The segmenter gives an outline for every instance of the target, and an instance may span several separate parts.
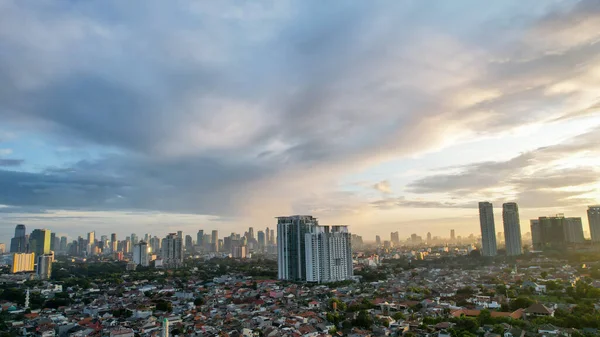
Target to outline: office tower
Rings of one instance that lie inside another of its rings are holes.
[[[37,266],[37,274],[40,279],[50,279],[52,271],[53,256],[50,254],[46,254],[38,257]]]
[[[133,261],[136,265],[140,265],[145,267],[149,265],[149,260],[148,248],[149,248],[148,244],[144,241],[140,241],[139,243],[134,246],[133,253]]]
[[[456,230],[452,229],[450,231],[450,239],[451,241],[455,241],[455,231]]]
[[[495,233],[495,226],[493,212],[493,205],[488,202],[479,202],[479,206],[480,224],[482,236],[482,256],[496,256],[497,252],[497,247]]]
[[[249,227],[248,234],[249,239],[255,239],[254,232],[254,231],[253,227]]]
[[[270,243],[271,245],[275,245],[276,244],[276,240],[275,231],[276,230],[272,229],[270,231],[270,241],[271,239]]]
[[[185,250],[190,251],[194,250],[193,249],[193,241],[191,235],[186,235],[185,238]]]
[[[592,242],[600,242],[600,204],[595,206],[589,206],[587,212],[588,219],[590,231],[591,239]]]
[[[184,236],[183,238],[183,232],[181,231],[177,231],[177,237],[183,240]]]
[[[111,236],[110,248],[112,252],[117,252],[118,250],[118,244],[117,235],[116,233],[112,233]]]
[[[390,236],[391,237],[391,241],[392,245],[397,246],[399,246],[400,241],[399,238],[399,232],[392,232]]]
[[[10,248],[10,252],[15,253],[19,253],[28,251],[27,250],[27,244],[26,229],[25,225],[21,224],[18,224],[15,229],[15,234],[13,238],[11,240]]]
[[[532,237],[532,244],[533,250],[541,250],[543,247],[541,229],[539,219],[534,219],[530,220],[531,233]]]
[[[556,216],[546,217],[539,217],[539,222],[541,237],[541,245],[542,249],[548,248],[561,249],[565,247],[566,243],[564,226],[565,224],[565,217],[561,214],[557,214]]]
[[[503,219],[504,233],[506,249],[506,255],[511,256],[522,255],[522,242],[520,224],[520,220],[518,210],[518,206],[515,202],[503,203]]]
[[[134,233],[132,233],[130,237],[131,247],[132,247],[139,242],[139,240],[138,236]]]
[[[89,255],[93,255],[95,244],[95,233],[94,231],[87,233],[87,246],[86,250],[88,254]]]
[[[381,246],[381,237],[378,235],[376,235],[376,237],[375,241],[377,246]]]
[[[333,282],[347,280],[353,276],[351,235],[348,230],[347,226],[314,226],[311,233],[305,233],[306,249],[306,281],[313,282]]]
[[[170,233],[163,240],[162,246],[162,250],[163,264],[169,267],[178,267],[182,265],[184,256],[183,251],[183,242],[181,238],[175,233]]]
[[[266,227],[265,234],[265,245],[270,245],[270,232],[269,227]]]
[[[263,250],[265,246],[265,232],[261,231],[258,231],[257,234],[257,240],[258,246],[260,250]]]
[[[211,238],[212,250],[214,252],[218,252],[219,250],[219,246],[218,231],[213,229]]]
[[[565,218],[564,227],[563,226],[565,241],[568,243],[584,243],[585,241],[583,231],[582,219],[579,217],[568,217],[570,218]]]
[[[56,250],[55,241],[56,237],[56,233],[55,232],[51,232],[50,239],[50,250],[52,251]]]
[[[427,241],[428,243],[432,241],[432,235],[429,231],[427,234]]]
[[[60,241],[60,247],[59,251],[63,252],[63,253],[67,251],[67,248],[68,240],[66,236],[61,236]]]
[[[51,234],[50,230],[44,229],[36,229],[31,232],[30,238],[30,248],[31,252],[33,252],[38,256],[50,253],[50,238]]]
[[[306,234],[311,233],[318,224],[317,219],[311,216],[303,216],[298,215],[286,217],[278,217],[277,230],[278,262],[278,278],[282,280],[301,281],[305,281],[307,277],[306,272]]]
[[[35,253],[13,253],[13,260],[11,268],[11,273],[26,272],[31,272],[35,271]]]
[[[200,247],[201,248],[203,248],[204,241],[203,243],[204,236],[204,232],[203,230],[199,230],[197,234],[197,236],[196,245]]]

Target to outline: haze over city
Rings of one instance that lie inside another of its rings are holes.
[[[518,202],[522,233],[529,232],[528,219],[559,213],[583,219],[583,229],[588,230],[586,206],[600,203],[600,98],[600,1],[455,1],[432,4],[423,1],[351,2],[284,1],[214,2],[143,2],[23,1],[0,0],[0,242],[9,242],[17,223],[75,237],[94,230],[99,234],[153,233],[160,236],[178,230],[193,234],[199,229],[217,229],[223,233],[276,225],[275,216],[310,213],[326,225],[344,224],[369,241],[399,230],[403,239],[412,233],[448,236],[451,228],[459,235],[479,234],[478,201],[493,202],[497,224],[502,223],[502,202]]]

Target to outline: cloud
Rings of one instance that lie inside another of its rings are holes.
[[[0,167],[9,167],[20,166],[24,161],[25,160],[19,159],[1,159],[0,157]]]
[[[391,186],[390,182],[386,180],[378,182],[374,185],[373,186],[374,189],[385,194],[389,194],[392,193]]]
[[[202,2],[167,4],[155,2],[140,7],[118,1],[101,2],[7,1],[0,4],[0,48],[9,52],[0,54],[0,117],[5,127],[80,149],[95,147],[101,153],[85,160],[66,160],[57,167],[28,172],[0,170],[0,204],[51,209],[136,210],[175,212],[267,219],[275,213],[310,211],[334,214],[372,204],[368,197],[339,195],[339,178],[381,162],[437,150],[462,140],[509,131],[527,125],[580,117],[572,114],[574,107],[594,105],[589,92],[596,88],[588,70],[600,65],[594,20],[598,15],[593,1],[582,1],[566,8],[534,3],[515,7],[500,5],[497,13],[481,12],[474,3],[460,2],[461,15],[444,5],[430,7],[420,3],[389,3],[385,6],[270,1],[235,4]],[[408,192],[467,194],[503,183],[537,185],[542,182],[517,177],[520,168],[536,165],[543,153],[567,151],[555,148],[520,155],[507,162],[488,162],[456,168],[457,173],[429,176],[408,185]],[[564,35],[552,37],[553,27],[568,27],[582,17],[581,37],[569,44]],[[433,202],[392,198],[374,206],[435,207]],[[551,90],[553,84],[576,77],[568,92]],[[381,181],[372,188],[392,195],[389,181]],[[561,38],[560,53],[549,42]],[[457,207],[464,204],[441,203],[439,207]],[[340,200],[351,200],[351,207],[344,206]],[[480,29],[483,21],[490,29]]]
[[[409,200],[404,197],[398,197],[394,198],[388,198],[374,201],[369,204],[373,207],[381,209],[406,208],[476,208],[477,204],[473,202],[469,203],[441,202],[437,201],[419,200],[417,199],[413,200]]]

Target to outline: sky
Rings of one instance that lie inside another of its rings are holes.
[[[502,232],[501,203],[512,201],[519,203],[522,233],[529,232],[529,219],[558,213],[582,217],[587,232],[586,206],[600,203],[600,2],[596,0],[503,1],[485,2],[476,0],[426,1],[156,1],[0,0],[0,242],[9,242],[16,224],[48,229],[74,238],[95,229],[97,236],[116,232],[121,238],[131,233],[161,235],[178,230],[194,235],[199,229],[217,229],[223,234],[276,227],[276,216],[311,213],[323,224],[345,224],[369,241],[377,234],[389,239],[389,233],[448,236],[451,228],[459,235],[479,234],[478,201],[490,201],[495,205],[496,232]]]

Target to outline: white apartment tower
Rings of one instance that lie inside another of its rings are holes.
[[[148,252],[149,248],[148,243],[144,241],[140,241],[139,243],[134,246],[133,253],[133,260],[136,265],[140,265],[145,267],[149,266],[149,256]]]
[[[353,276],[351,245],[351,235],[348,230],[347,226],[319,226],[314,229],[314,232],[305,234],[306,256],[306,281],[313,282],[333,282],[347,280]]]
[[[493,205],[489,202],[479,202],[479,207],[480,223],[482,238],[482,256],[497,256],[497,247],[496,240],[495,225],[493,211]]]
[[[513,202],[508,203],[503,203],[503,219],[504,233],[506,248],[506,256],[513,256],[522,255],[522,241],[521,234],[519,213],[517,204]]]
[[[171,233],[167,235],[167,237],[163,239],[162,248],[162,255],[165,267],[178,267],[182,265],[184,256],[183,246],[183,242],[182,238],[175,233]]]

